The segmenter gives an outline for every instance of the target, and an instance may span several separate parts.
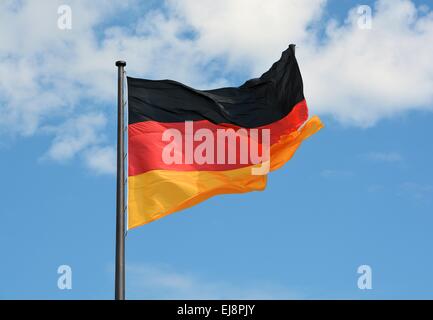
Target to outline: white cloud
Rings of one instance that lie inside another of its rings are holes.
[[[251,65],[251,72],[256,75],[265,70],[276,58],[279,52],[289,41],[299,44],[298,56],[304,77],[306,96],[313,110],[321,114],[330,114],[346,125],[369,126],[381,119],[397,115],[404,111],[433,109],[433,66],[430,59],[433,54],[433,13],[424,6],[419,9],[409,0],[377,0],[374,10],[373,28],[370,30],[360,29],[358,23],[359,16],[355,7],[350,11],[344,23],[332,20],[327,22],[326,37],[320,40],[317,34],[317,22],[322,16],[324,1],[217,1],[178,1],[172,0],[173,8],[198,32],[197,47],[202,51],[211,54],[225,54],[233,61],[243,61]]]
[[[303,68],[306,87],[306,94],[315,110],[320,113],[331,114],[344,123],[365,126],[369,126],[381,119],[397,115],[404,111],[419,110],[433,110],[433,65],[430,60],[433,55],[433,11],[425,12],[417,9],[411,1],[403,0],[381,0],[376,2],[372,30],[365,30],[358,28],[356,11],[352,9],[345,24],[330,24],[324,44],[308,47],[300,57]]]
[[[88,150],[85,154],[85,158],[87,167],[97,174],[116,174],[116,149],[111,146],[106,146],[104,147],[94,147]]]
[[[94,174],[114,174],[116,171],[116,153],[114,147],[106,145],[106,138],[104,134],[104,130],[107,122],[105,115],[100,113],[89,113],[68,120],[64,123],[55,127],[47,127],[43,128],[46,133],[54,134],[54,138],[51,146],[41,160],[52,160],[64,162],[74,159],[78,155],[82,153],[85,164]]]
[[[48,127],[44,129],[48,132],[53,132],[55,137],[51,146],[47,152],[46,157],[53,160],[62,161],[69,160],[75,156],[79,152],[89,147],[90,146],[98,144],[102,142],[102,137],[100,132],[106,124],[106,119],[104,115],[99,113],[100,114],[85,114],[73,119],[71,119],[56,127]]]
[[[217,1],[167,0],[165,6],[138,14],[141,4],[138,0],[92,1],[68,0],[72,10],[72,30],[58,30],[57,25],[57,8],[64,1],[56,0],[18,2],[7,0],[0,3],[0,111],[0,132],[30,136],[59,119],[78,114],[115,112],[116,76],[114,61],[120,58],[127,60],[127,70],[131,75],[152,78],[173,78],[199,88],[240,84],[231,82],[225,76],[240,70],[247,76],[257,76],[268,68],[291,41],[298,44],[297,54],[304,78],[306,96],[313,113],[332,115],[344,125],[369,126],[381,119],[414,110],[432,110],[433,106],[433,41],[433,13],[427,6],[417,7],[409,0],[380,0],[376,2],[372,30],[358,29],[356,9],[349,12],[346,22],[326,21],[326,38],[320,38],[320,23],[324,17],[325,0],[264,1],[260,0],[223,0]],[[78,142],[68,147],[62,145],[58,132],[53,132],[55,141],[48,152],[53,159],[69,158],[68,153],[85,152]],[[131,16],[136,17],[122,25],[117,24]],[[193,33],[194,37],[184,37],[185,33]]]
[[[396,152],[371,152],[363,156],[364,157],[368,160],[377,162],[394,163],[398,163],[403,161],[403,158],[401,154]]]
[[[176,271],[169,266],[164,265],[146,264],[129,264],[127,272],[128,298],[137,299],[297,299],[302,298],[302,295],[293,292],[279,285],[264,283],[254,283],[247,285],[241,285],[227,282],[215,281],[210,281],[201,277],[193,275],[189,273]]]
[[[225,0],[221,1],[207,0],[198,1],[192,0],[169,0],[170,8],[198,33],[196,44],[200,51],[210,56],[227,55],[232,62],[241,62],[250,64],[254,73],[263,73],[275,60],[283,49],[290,43],[304,43],[312,36],[307,29],[311,23],[319,18],[326,0],[275,0],[271,1],[253,0]]]
[[[63,31],[57,28],[57,7],[64,2],[55,0],[47,1],[27,1],[18,4],[13,1],[1,1],[0,6],[0,70],[0,109],[3,116],[0,119],[0,128],[4,131],[26,135],[32,135],[52,116],[66,115],[85,99],[91,97],[98,97],[98,102],[105,102],[114,97],[114,90],[109,90],[110,82],[114,82],[109,72],[105,72],[100,66],[108,61],[99,53],[93,28],[101,22],[104,15],[109,15],[111,6],[99,1],[92,1],[85,4],[81,1],[69,1],[73,11],[73,28],[69,31]]]

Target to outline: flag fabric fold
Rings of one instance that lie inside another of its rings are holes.
[[[128,228],[133,228],[155,220],[177,211],[187,208],[218,194],[241,193],[265,189],[268,172],[279,168],[290,159],[303,141],[323,127],[319,117],[308,118],[308,109],[303,93],[302,77],[292,47],[289,47],[267,72],[259,78],[249,80],[239,87],[222,88],[211,90],[198,90],[172,80],[147,80],[128,77]]]

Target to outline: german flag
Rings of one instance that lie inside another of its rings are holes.
[[[128,197],[128,228],[133,228],[150,222],[177,211],[187,208],[218,194],[241,193],[262,190],[266,187],[267,172],[277,169],[289,160],[303,141],[323,127],[319,117],[308,118],[308,109],[303,93],[303,82],[294,52],[294,45],[290,45],[277,62],[259,78],[249,80],[239,87],[230,87],[211,90],[198,90],[172,80],[147,80],[128,77]]]

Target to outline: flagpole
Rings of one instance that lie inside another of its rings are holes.
[[[126,65],[126,61],[116,61],[115,65],[118,67],[118,112],[117,145],[117,179],[116,202],[116,245],[115,268],[115,300],[125,300],[125,192],[124,188],[125,178],[124,153],[124,89],[124,68]]]

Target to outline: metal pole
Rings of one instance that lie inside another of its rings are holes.
[[[117,185],[116,208],[116,246],[115,269],[115,300],[125,300],[125,209],[125,202],[124,177],[125,173],[124,160],[124,93],[123,89],[124,85],[124,68],[126,65],[126,61],[117,61],[115,65],[118,67],[118,114],[117,159]]]

